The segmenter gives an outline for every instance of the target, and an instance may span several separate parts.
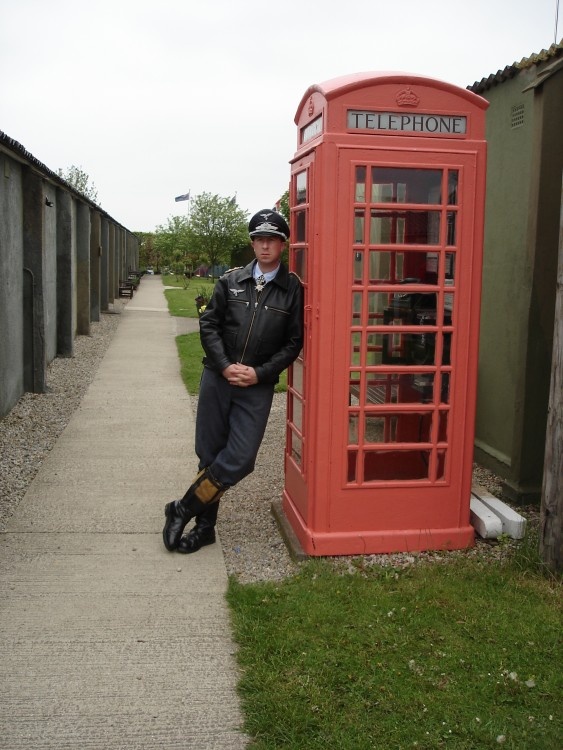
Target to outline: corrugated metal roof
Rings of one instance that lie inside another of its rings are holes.
[[[558,43],[552,44],[547,50],[543,49],[539,52],[523,58],[519,62],[515,62],[494,74],[475,82],[473,85],[467,86],[467,88],[475,93],[479,94],[515,76],[522,70],[557,58],[563,55],[563,40]]]

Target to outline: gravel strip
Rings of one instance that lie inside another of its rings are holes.
[[[48,369],[47,378],[48,390],[46,394],[25,394],[0,424],[0,532],[5,530],[7,521],[22,498],[45,458],[68,423],[91,382],[119,324],[120,315],[107,314],[101,316],[100,322],[91,324],[91,336],[78,336],[75,342],[75,357],[55,359]],[[221,502],[218,527],[228,573],[244,583],[279,580],[296,573],[300,567],[290,557],[270,510],[273,501],[280,498],[283,488],[283,451],[285,428],[286,394],[276,394],[264,440],[257,459],[255,472],[227,492]],[[475,547],[461,552],[378,555],[367,555],[362,558],[361,566],[402,567],[423,561],[447,560],[459,555],[482,556],[490,561],[498,559],[514,546],[511,542],[502,544],[478,539]],[[502,481],[491,472],[476,466],[474,472],[474,482],[486,487],[492,494],[501,497]],[[358,570],[358,557],[340,557],[333,560],[340,569]],[[519,513],[537,521],[538,512],[536,508],[518,509]],[[198,402],[195,397],[193,401],[194,414]]]

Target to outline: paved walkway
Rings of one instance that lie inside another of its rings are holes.
[[[236,690],[236,668],[225,594],[228,579],[219,543],[190,556],[168,553],[162,545],[163,505],[183,492],[197,469],[193,445],[194,424],[188,395],[181,381],[174,337],[180,331],[167,311],[160,277],[144,277],[134,298],[125,305],[118,330],[80,406],[43,465],[0,540],[0,748],[12,750],[158,749],[237,750],[248,744],[240,730],[241,716]]]

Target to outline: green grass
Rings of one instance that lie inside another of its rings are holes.
[[[163,285],[178,287],[173,289],[165,289],[165,295],[171,315],[182,317],[198,317],[195,299],[199,294],[210,296],[214,285],[210,279],[191,279],[187,288],[183,288],[185,282],[182,277],[170,276],[163,276]]]
[[[252,750],[352,750],[413,748],[465,750],[500,747],[527,750],[559,750],[561,746],[561,632],[560,589],[556,582],[512,564],[490,563],[455,557],[446,562],[421,563],[402,569],[366,568],[359,557],[356,572],[351,573],[328,561],[312,560],[303,565],[298,575],[279,583],[243,585],[231,578],[228,593],[242,674],[239,689],[246,718],[244,730],[254,738]]]

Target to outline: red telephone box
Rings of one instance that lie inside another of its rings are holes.
[[[309,87],[296,112],[298,148],[292,161],[290,195],[291,223],[290,265],[303,280],[305,291],[305,341],[302,353],[289,372],[284,494],[282,507],[305,552],[313,556],[463,548],[473,544],[474,532],[469,522],[475,412],[486,154],[484,135],[486,101],[469,91],[426,77],[391,73],[356,74]]]

